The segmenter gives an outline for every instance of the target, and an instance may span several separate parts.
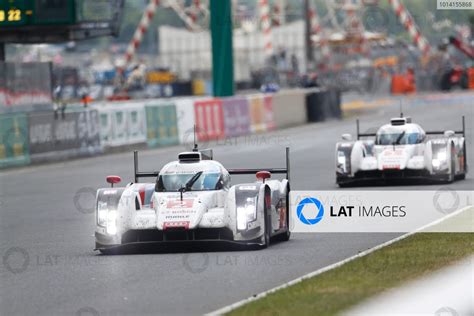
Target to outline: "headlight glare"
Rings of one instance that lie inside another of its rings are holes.
[[[106,202],[99,201],[97,205],[97,224],[100,226],[105,227],[107,223],[107,215],[108,211],[107,204]]]
[[[440,161],[446,161],[447,159],[447,153],[444,151],[442,151],[437,154],[437,159]]]
[[[107,225],[106,229],[108,234],[111,235],[115,235],[117,232],[117,222],[116,224],[117,216],[117,211],[116,211],[112,210],[114,211],[109,211],[107,215]]]
[[[256,201],[257,197],[249,197],[245,200],[245,204],[237,207],[237,229],[242,230],[246,229],[248,221],[249,222],[251,222],[256,220]]]

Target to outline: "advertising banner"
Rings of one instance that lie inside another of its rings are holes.
[[[142,143],[146,143],[146,127],[145,108],[143,103],[116,103],[114,104],[106,104],[96,107],[100,114],[100,132],[102,144],[107,147],[115,147]]]
[[[272,96],[259,94],[261,95],[254,95],[248,96],[250,118],[251,124],[251,132],[256,133],[273,130],[275,126],[275,122],[273,110],[273,103]]]
[[[220,139],[225,137],[224,122],[222,104],[222,99],[207,99],[209,100],[196,101],[194,105],[195,114],[197,131],[197,137],[199,141],[206,141],[211,140]]]
[[[52,160],[81,155],[93,154],[101,152],[99,125],[99,118],[97,110],[86,110],[86,111],[66,113],[65,117],[55,116],[53,112],[45,113],[31,113],[28,117],[30,153],[32,160]]]
[[[179,143],[191,146],[187,149],[192,149],[194,129],[195,120],[194,103],[197,99],[187,98],[181,98],[174,101],[176,106],[177,118],[177,122],[179,138]]]
[[[222,101],[223,114],[224,118],[224,123],[225,133],[226,137],[234,137],[249,134],[250,132],[250,119],[248,102],[246,98],[242,97],[233,97],[231,98],[224,98]]]
[[[28,140],[28,122],[26,114],[7,114],[5,115],[0,115],[0,168],[5,167],[28,164],[30,162]]]
[[[147,137],[147,143],[149,147],[154,147],[177,144],[179,143],[179,138],[178,134],[177,121],[176,106],[171,103],[166,104],[150,104],[146,105]]]

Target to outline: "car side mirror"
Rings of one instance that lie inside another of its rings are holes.
[[[455,132],[451,130],[448,130],[444,132],[444,136],[447,138],[449,138],[455,136]]]
[[[342,134],[341,138],[346,141],[351,141],[352,139],[352,135],[350,134]]]
[[[271,178],[271,173],[267,171],[260,171],[256,173],[256,177],[257,179],[262,181],[264,184],[266,179]]]
[[[117,176],[111,175],[106,177],[106,181],[111,184],[111,187],[115,186],[113,185],[119,183],[122,181],[120,176]]]

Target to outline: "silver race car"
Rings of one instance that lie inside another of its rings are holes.
[[[135,181],[122,188],[113,187],[122,180],[117,176],[108,176],[107,180],[112,187],[97,190],[96,213],[96,227],[95,231],[96,249],[104,253],[109,253],[125,245],[136,244],[222,241],[252,246],[267,247],[271,238],[286,240],[290,239],[289,222],[289,148],[286,148],[286,168],[268,169],[227,169],[220,163],[212,159],[212,150],[185,152],[178,155],[178,160],[168,163],[158,172],[138,172],[138,153],[134,152]],[[256,175],[256,182],[231,185],[231,175],[248,175]],[[280,181],[270,179],[272,174],[286,174],[286,178]],[[139,183],[139,178],[156,178],[154,183]]]
[[[417,124],[412,123],[410,118],[402,117],[391,119],[390,124],[383,125],[376,133],[359,133],[359,121],[357,121],[357,140],[353,142],[350,134],[342,135],[343,141],[336,144],[336,181],[341,187],[363,182],[361,180],[419,179],[452,182],[456,179],[464,179],[468,171],[466,156],[465,135],[465,119],[462,117],[462,131],[438,131],[426,132]]]

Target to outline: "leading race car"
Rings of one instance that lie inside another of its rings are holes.
[[[439,131],[425,132],[418,124],[412,123],[410,118],[403,117],[403,113],[400,118],[392,118],[390,124],[383,125],[376,133],[359,133],[359,121],[357,121],[357,140],[353,142],[350,134],[342,135],[343,141],[336,144],[336,182],[341,187],[360,183],[364,180],[417,179],[434,180],[452,182],[456,179],[464,179],[468,171],[466,156],[465,131],[465,119],[462,117],[462,131]],[[374,139],[360,139],[374,136]]]
[[[222,241],[252,246],[267,247],[273,237],[286,241],[290,239],[289,222],[289,148],[286,148],[286,168],[268,169],[227,169],[220,163],[212,159],[212,151],[199,151],[185,152],[178,155],[178,160],[168,163],[158,172],[138,172],[138,153],[134,152],[135,181],[122,188],[112,186],[122,180],[117,176],[107,176],[107,182],[111,183],[111,187],[97,190],[96,213],[96,227],[95,231],[96,249],[104,253],[110,253],[124,245],[150,243],[163,243],[206,241]],[[231,175],[245,175],[254,174],[258,180],[252,183],[231,185]],[[270,180],[272,174],[287,174],[284,180]],[[139,183],[139,178],[157,178],[154,183]]]

